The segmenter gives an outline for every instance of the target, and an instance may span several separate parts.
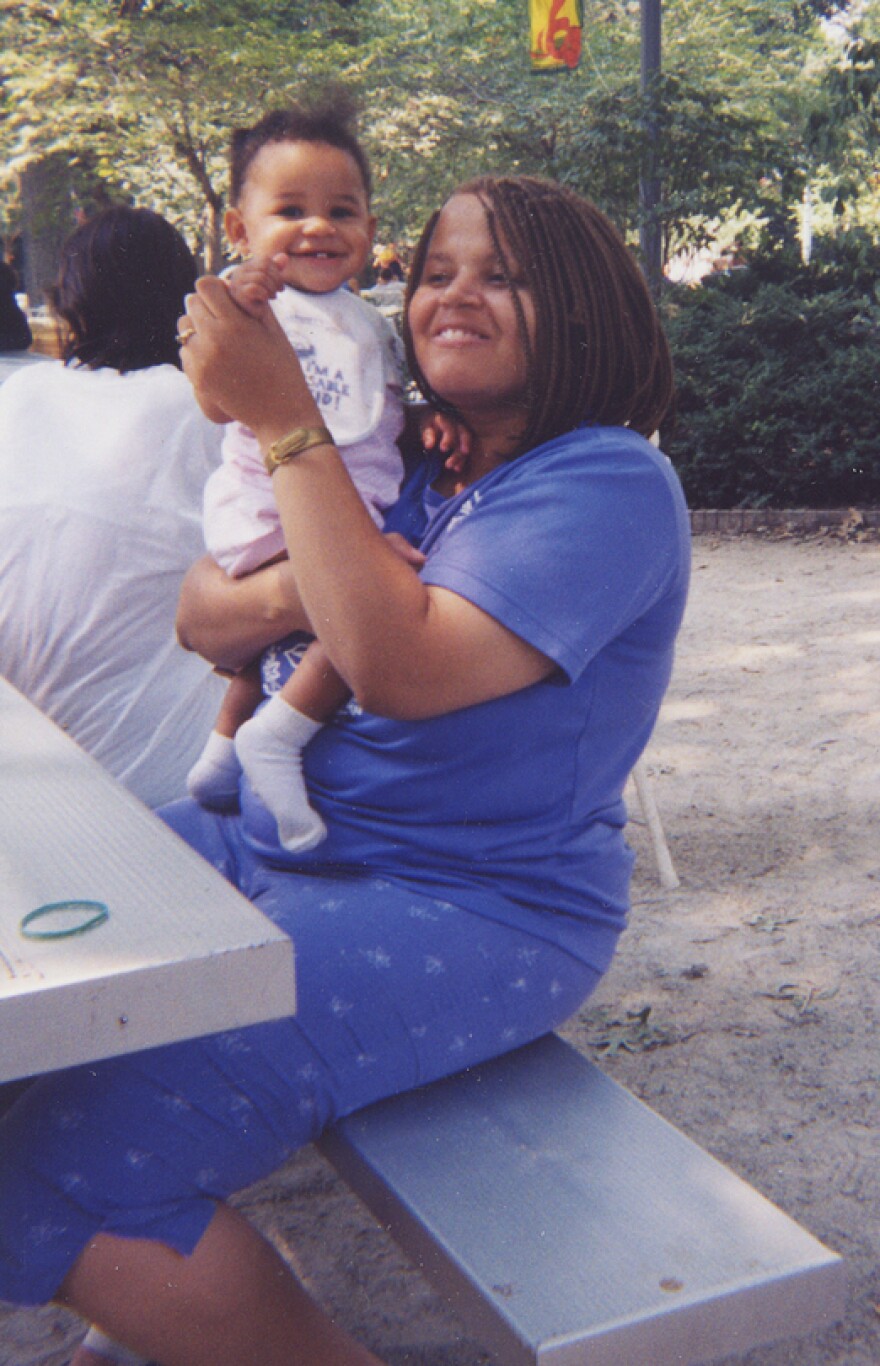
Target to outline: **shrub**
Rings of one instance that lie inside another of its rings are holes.
[[[727,276],[712,277],[699,288],[674,287],[665,297],[663,307],[678,380],[677,420],[673,432],[663,434],[664,448],[676,465],[691,507],[826,507],[880,504],[880,311],[876,291],[880,251],[870,243],[847,240],[845,246],[805,267],[776,251]]]

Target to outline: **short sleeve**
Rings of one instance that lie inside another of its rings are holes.
[[[685,594],[689,537],[686,509],[678,482],[667,459],[640,437],[622,428],[580,430],[534,451],[493,472],[459,499],[434,525],[423,547],[429,555],[422,580],[462,595],[553,660],[574,680],[605,645],[625,632],[667,594]]]

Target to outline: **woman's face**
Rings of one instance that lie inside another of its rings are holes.
[[[526,407],[527,363],[514,300],[503,273],[481,200],[474,194],[456,194],[444,205],[431,238],[420,282],[411,299],[408,320],[414,350],[420,369],[435,393],[482,426],[523,422]],[[532,345],[535,333],[535,311],[531,294],[521,277],[519,266],[502,238],[501,244],[521,305]]]

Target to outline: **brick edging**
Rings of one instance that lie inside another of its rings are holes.
[[[845,509],[697,509],[690,512],[691,531],[693,535],[712,533],[719,534],[745,534],[766,531],[785,531],[797,534],[812,534],[828,530],[837,531],[843,529],[854,532],[880,528],[880,508]]]

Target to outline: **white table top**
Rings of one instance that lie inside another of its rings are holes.
[[[0,678],[0,1081],[288,1015],[294,1010],[293,946],[287,937],[5,681]],[[73,898],[94,899],[107,905],[110,919],[81,935],[37,942],[20,935],[21,918],[39,905]]]

